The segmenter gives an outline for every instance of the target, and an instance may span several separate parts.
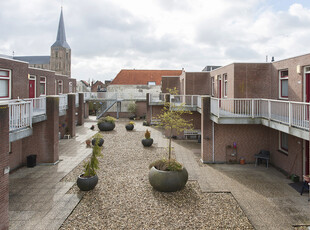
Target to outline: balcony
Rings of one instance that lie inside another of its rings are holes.
[[[199,107],[198,106],[202,107],[201,106],[201,96],[197,95],[171,95],[170,98],[170,104],[172,107],[176,107],[181,105],[185,107],[183,108],[186,110],[193,111],[197,111]]]
[[[227,99],[211,98],[211,120],[219,124],[261,124],[280,131],[308,140],[309,140],[309,107],[310,103],[287,101],[264,99]]]
[[[164,105],[165,101],[166,95],[169,95],[169,93],[161,93],[157,94],[149,94],[149,105]]]

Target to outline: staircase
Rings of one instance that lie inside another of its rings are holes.
[[[97,115],[96,113],[97,119],[100,119],[115,103],[117,103],[117,100],[113,100],[115,101],[106,101],[104,102],[99,110],[97,110]]]

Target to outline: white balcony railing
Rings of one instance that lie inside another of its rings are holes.
[[[219,117],[242,118],[263,118],[274,121],[291,126],[297,127],[302,129],[309,130],[309,109],[310,103],[298,102],[286,101],[263,99],[227,99],[211,98],[211,113]]]
[[[155,94],[153,93],[149,95],[149,103],[164,103],[165,101],[166,94],[167,95],[169,95],[169,93],[159,93]]]
[[[63,95],[59,95],[59,111],[62,111],[67,109],[68,103],[68,95],[66,94],[61,94]]]
[[[18,130],[23,128],[32,127],[32,118],[33,106],[32,101],[23,101],[19,102],[17,101],[13,101],[15,102],[11,102],[8,104],[9,108],[9,132],[13,131]]]
[[[201,108],[201,96],[198,96],[197,99],[197,107],[200,108]]]
[[[46,98],[45,96],[43,97],[28,99],[26,99],[26,101],[31,100],[33,105],[33,116],[43,115],[46,114]]]
[[[176,106],[183,104],[185,106],[194,107],[198,105],[198,99],[199,95],[171,95],[170,98],[170,103]]]
[[[76,107],[79,107],[79,93],[75,93],[75,103]]]

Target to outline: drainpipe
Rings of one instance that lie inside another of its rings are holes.
[[[214,136],[214,123],[212,120],[212,159],[213,163],[215,163],[215,159],[214,144],[215,143]]]

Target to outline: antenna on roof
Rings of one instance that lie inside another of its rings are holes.
[[[268,62],[268,55],[266,55],[266,62]]]
[[[12,55],[14,57],[15,52],[13,50]]]

